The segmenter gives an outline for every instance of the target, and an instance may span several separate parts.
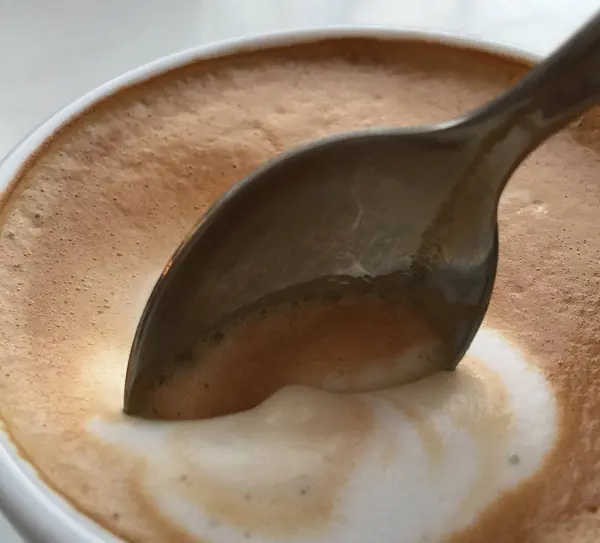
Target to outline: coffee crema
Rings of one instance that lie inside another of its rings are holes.
[[[278,390],[288,385],[307,385],[334,392],[358,392],[371,391],[417,380],[437,372],[434,361],[444,356],[442,343],[433,326],[415,305],[391,300],[378,294],[350,291],[332,296],[305,296],[244,311],[216,331],[206,335],[198,342],[190,357],[160,379],[146,392],[149,418],[173,420],[198,419],[230,414],[255,407]]]
[[[31,160],[3,201],[0,246],[0,414],[15,444],[46,481],[77,508],[129,542],[202,541],[321,542],[524,541],[596,541],[599,531],[600,396],[597,381],[600,335],[595,319],[600,299],[598,260],[600,243],[593,235],[600,206],[598,116],[592,113],[539,149],[516,173],[503,198],[500,212],[501,252],[498,281],[486,323],[458,371],[379,391],[343,395],[302,386],[285,386],[252,411],[206,421],[154,422],[132,420],[121,414],[124,375],[133,332],[155,278],[177,244],[207,206],[235,182],[274,154],[314,138],[356,127],[423,124],[450,119],[490,99],[524,74],[526,67],[490,55],[422,43],[343,39],[230,56],[196,63],[117,93],[65,127]],[[354,356],[366,345],[364,357],[377,357],[376,345],[357,318],[341,327],[356,342],[341,353],[330,349],[278,346],[281,364],[309,365],[321,356]],[[377,333],[392,339],[398,323],[379,314]]]

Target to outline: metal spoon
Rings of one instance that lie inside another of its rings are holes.
[[[195,346],[242,312],[300,297],[365,290],[399,302],[409,299],[433,321],[445,347],[433,363],[438,369],[453,370],[470,344],[486,312],[496,273],[498,253],[497,206],[503,189],[516,167],[545,139],[600,101],[600,14],[596,15],[546,60],[537,66],[514,88],[468,116],[436,126],[402,129],[377,129],[337,135],[280,155],[244,179],[212,206],[174,254],[154,288],[137,329],[130,356],[125,386],[124,409],[127,414],[151,417],[163,416],[153,408],[153,393],[183,364],[189,364]],[[197,418],[221,412],[213,407],[210,413],[194,413]]]

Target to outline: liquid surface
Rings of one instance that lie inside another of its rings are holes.
[[[201,541],[404,542],[439,541],[500,542],[597,541],[599,532],[600,397],[598,383],[600,335],[595,319],[600,301],[597,224],[600,207],[598,117],[593,114],[549,142],[519,170],[507,190],[501,206],[501,259],[497,285],[486,326],[459,370],[380,392],[343,395],[300,387],[283,388],[253,411],[205,422],[143,423],[120,415],[126,360],[138,317],[156,277],[176,245],[215,198],[268,157],[307,140],[359,126],[423,124],[450,119],[486,101],[520,77],[525,69],[500,59],[433,46],[355,40],[298,47],[201,63],[116,95],[64,130],[29,166],[3,205],[0,245],[0,414],[15,443],[47,482],[81,510],[127,540],[138,542]]]
[[[435,362],[443,356],[442,343],[434,329],[412,304],[401,304],[377,295],[347,293],[333,298],[314,297],[269,305],[246,312],[201,340],[189,360],[180,364],[169,374],[160,376],[156,385],[147,390],[148,414],[151,419],[200,419],[228,414],[252,408],[286,385],[308,385],[329,391],[342,392],[372,391],[414,381],[438,371]]]

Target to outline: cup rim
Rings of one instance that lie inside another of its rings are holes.
[[[330,39],[366,38],[393,41],[410,41],[430,43],[483,52],[512,59],[525,64],[534,64],[543,57],[538,53],[503,43],[457,33],[420,30],[407,27],[389,27],[354,25],[344,25],[263,33],[209,43],[164,56],[126,72],[91,90],[53,114],[21,140],[0,162],[0,207],[18,184],[19,174],[32,158],[67,124],[103,100],[123,89],[143,82],[175,69],[197,62],[233,54]],[[66,498],[44,483],[34,467],[19,454],[0,418],[0,510],[26,540],[31,542],[48,543],[59,541],[66,543],[123,543],[120,539],[71,505]]]

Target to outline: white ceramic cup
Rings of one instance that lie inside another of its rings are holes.
[[[185,51],[165,57],[131,71],[91,91],[52,116],[17,145],[0,164],[0,192],[5,192],[29,158],[61,127],[95,104],[121,89],[179,67],[204,59],[242,51],[262,49],[274,46],[295,44],[333,37],[373,37],[382,39],[427,41],[481,50],[516,59],[530,64],[539,61],[539,56],[523,50],[497,43],[447,34],[396,29],[349,27],[275,33],[212,44]],[[67,501],[44,483],[32,465],[22,458],[17,449],[12,443],[0,420],[0,509],[28,542],[35,543],[116,543],[122,541],[79,512]]]

